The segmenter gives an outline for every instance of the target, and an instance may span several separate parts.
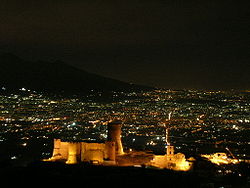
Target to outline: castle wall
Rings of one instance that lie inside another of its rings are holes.
[[[98,149],[92,149],[85,151],[84,156],[84,158],[82,158],[82,161],[85,161],[94,163],[99,164],[104,162],[104,150]]]
[[[87,162],[85,161],[90,162],[103,163],[105,158],[106,159],[111,161],[115,161],[115,154],[116,156],[115,147],[115,143],[111,141],[108,141],[104,143],[95,143],[75,142],[63,142],[59,139],[54,139],[54,145],[53,154],[49,161],[64,160],[65,160],[67,164],[75,164],[82,161]]]
[[[79,162],[80,160],[81,152],[80,154],[81,150],[80,151],[81,147],[81,143],[77,142],[69,142],[68,145],[68,157],[66,163],[69,164],[75,164]]]
[[[68,158],[68,145],[69,147],[68,142],[62,142],[60,143],[60,147],[59,151],[61,155],[61,158],[67,160]]]
[[[105,159],[107,159],[111,161],[115,161],[116,159],[115,143],[116,142],[110,141],[106,141],[105,144]]]
[[[82,142],[81,145],[81,161],[99,161],[97,162],[102,163],[105,155],[105,144],[101,143],[86,143]],[[97,156],[94,156],[95,155]]]
[[[151,165],[159,168],[166,168],[166,156],[164,155],[155,155],[151,162]]]

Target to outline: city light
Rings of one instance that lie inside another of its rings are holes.
[[[108,139],[107,125],[111,119],[118,118],[123,122],[121,138],[126,155],[131,161],[136,160],[132,156],[145,157],[153,164],[158,167],[176,169],[185,171],[191,168],[191,163],[185,156],[195,152],[199,155],[217,165],[232,164],[237,164],[242,161],[247,162],[250,157],[249,151],[245,149],[249,147],[249,141],[247,137],[241,136],[249,132],[249,123],[250,103],[248,97],[249,93],[236,94],[231,92],[188,91],[156,90],[158,91],[125,93],[114,92],[114,101],[107,103],[79,99],[75,98],[53,98],[53,99],[38,93],[23,91],[28,93],[20,95],[14,94],[6,96],[0,96],[0,113],[1,131],[0,140],[3,144],[9,142],[9,135],[15,138],[19,146],[28,150],[34,142],[41,141],[41,156],[48,156],[52,151],[47,149],[54,137],[75,142],[79,141],[86,142],[103,142]],[[173,157],[166,157],[164,154],[170,145],[173,145],[175,149]],[[149,160],[148,155],[144,153],[140,154],[135,152],[140,151],[150,151],[157,153],[161,153],[164,155],[156,155]],[[168,161],[170,160],[175,161],[175,168],[172,167]],[[12,156],[17,156],[14,152]]]

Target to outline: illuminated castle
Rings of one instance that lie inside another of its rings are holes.
[[[122,122],[119,120],[115,120],[108,123],[108,135],[107,140],[103,143],[74,142],[66,142],[59,139],[54,139],[54,146],[53,153],[52,157],[44,161],[63,161],[67,164],[74,164],[82,162],[89,162],[95,164],[111,165],[124,166],[152,166],[160,168],[165,168],[169,169],[176,170],[186,171],[190,169],[192,164],[186,160],[185,155],[181,153],[174,154],[174,146],[171,145],[169,138],[169,130],[170,129],[166,128],[166,155],[155,155],[151,154],[141,151],[129,151],[128,153],[124,153],[121,138],[121,132]]]
[[[101,164],[105,163],[110,164],[115,164],[116,156],[123,154],[123,147],[121,141],[121,121],[116,120],[108,123],[108,140],[103,143],[99,143],[77,142],[65,142],[60,139],[54,139],[54,147],[52,157],[45,161],[64,161],[68,164],[75,164],[81,162],[89,162],[97,164]]]

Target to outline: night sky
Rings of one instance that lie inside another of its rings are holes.
[[[210,0],[119,0],[60,0],[46,1],[34,0],[30,1],[26,0],[0,0],[0,52],[10,52],[28,60],[40,60],[53,61],[58,59],[88,71],[123,81],[175,89],[250,89],[250,1]]]

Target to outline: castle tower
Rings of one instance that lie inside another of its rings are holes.
[[[67,158],[66,164],[76,164],[78,161],[80,154],[79,152],[80,148],[80,143],[77,143],[72,142],[68,143],[68,160]]]
[[[171,145],[169,135],[169,130],[170,129],[166,128],[166,154],[169,155],[174,155],[174,146]]]
[[[121,155],[125,152],[123,152],[123,148],[121,140],[121,133],[122,121],[118,120],[115,120],[108,123],[108,140],[106,141],[111,141],[115,143],[115,151],[117,155]]]
[[[50,160],[54,160],[59,159],[62,157],[60,152],[61,140],[59,139],[54,139],[54,147],[52,157],[51,156]]]
[[[166,154],[169,155],[174,155],[174,146],[170,146],[172,145],[168,146],[167,145]]]

